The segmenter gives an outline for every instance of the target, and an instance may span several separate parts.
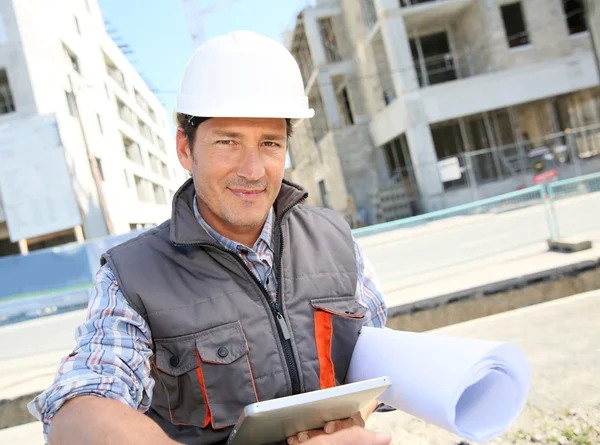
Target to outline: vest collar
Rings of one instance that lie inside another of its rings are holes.
[[[170,230],[170,237],[172,242],[179,245],[214,244],[214,240],[200,225],[194,214],[193,205],[193,201],[195,193],[192,177],[186,181],[174,195],[172,205],[172,212]],[[284,179],[278,196],[274,204],[275,216],[275,225],[278,225],[287,212],[307,198],[308,194],[302,187]]]

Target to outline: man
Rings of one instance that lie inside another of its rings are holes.
[[[88,308],[87,322],[78,329],[76,349],[62,363],[53,385],[29,404],[30,411],[43,421],[51,445],[76,444],[140,443],[162,445],[177,443],[200,445],[224,442],[242,410],[249,403],[330,387],[343,383],[361,326],[384,326],[386,312],[376,276],[350,233],[347,223],[335,212],[301,205],[307,194],[298,186],[283,180],[287,145],[294,121],[312,117],[297,63],[283,45],[250,32],[237,32],[210,40],[195,52],[185,69],[177,105],[177,152],[181,165],[193,175],[174,196],[171,220],[105,253]],[[288,439],[289,444],[310,441],[316,444],[335,443],[337,430],[363,424],[376,405],[364,412],[326,426],[324,430],[303,433]]]

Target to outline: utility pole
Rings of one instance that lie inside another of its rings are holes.
[[[588,29],[591,36],[592,44],[599,75],[600,75],[600,2],[597,0],[583,0],[584,9],[584,13]]]
[[[83,140],[86,153],[91,171],[94,182],[98,195],[100,207],[107,230],[108,235],[114,235],[115,233],[111,218],[103,191],[102,181],[99,169],[98,164],[90,149],[87,135],[80,111],[78,93],[70,75],[68,77],[70,88],[74,98],[74,103],[78,121]]]

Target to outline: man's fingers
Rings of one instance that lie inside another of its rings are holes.
[[[325,433],[330,434],[339,431],[343,429],[350,428],[356,426],[364,428],[365,424],[364,420],[361,413],[357,413],[347,419],[338,421],[333,421],[326,424],[324,428]]]
[[[301,432],[294,436],[288,438],[287,441],[288,445],[297,445],[298,443],[302,443],[306,442],[315,437],[326,434],[323,430],[311,430],[309,431]]]
[[[389,445],[391,441],[391,437],[385,434],[377,433],[358,427],[352,427],[341,431],[330,434],[318,436],[306,442],[306,445]]]

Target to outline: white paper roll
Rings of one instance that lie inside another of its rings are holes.
[[[468,440],[483,442],[498,436],[505,432],[522,411],[530,387],[531,371],[524,353],[518,346],[507,343],[415,333],[365,327],[362,331],[353,354],[348,374],[348,382],[355,382],[383,376],[391,377],[392,386],[380,397],[380,401],[459,435]]]

